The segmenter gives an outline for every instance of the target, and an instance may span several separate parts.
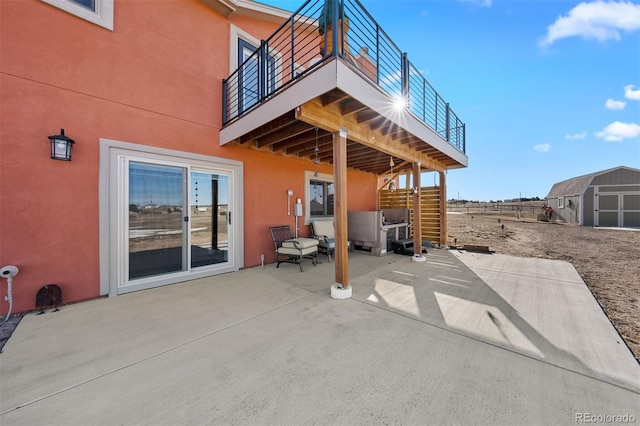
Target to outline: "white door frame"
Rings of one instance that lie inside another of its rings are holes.
[[[243,162],[233,160],[106,139],[100,139],[99,205],[100,269],[100,294],[110,296],[224,273],[237,271],[244,266],[244,249]],[[122,169],[123,159],[139,159],[161,163],[213,170],[218,170],[229,174],[229,210],[232,214],[232,230],[229,243],[232,251],[229,255],[229,262],[191,269],[189,264],[188,270],[184,271],[142,279],[134,285],[122,286],[126,259],[122,251],[127,237],[123,223],[127,215],[122,212],[128,210],[128,206],[123,205],[123,196],[126,192],[126,179],[122,179]]]

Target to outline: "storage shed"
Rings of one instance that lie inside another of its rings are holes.
[[[607,227],[640,227],[640,170],[629,167],[622,166],[577,177],[554,184],[547,196],[547,204],[554,212],[553,216],[559,220],[586,226]]]

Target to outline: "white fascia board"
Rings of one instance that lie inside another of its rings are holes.
[[[337,88],[346,93],[373,110],[382,115],[392,122],[405,129],[410,133],[424,141],[466,167],[468,163],[468,157],[452,145],[427,125],[408,112],[401,114],[395,113],[389,95],[384,92],[357,72],[353,71],[349,66],[341,61],[335,61],[337,65]]]
[[[233,0],[200,0],[214,10],[220,13],[227,18],[233,13],[237,10],[237,3]]]
[[[282,9],[256,2],[249,0],[233,0],[237,7],[236,13],[244,16],[253,18],[264,21],[280,24],[291,17],[294,13]]]
[[[340,61],[332,61],[312,72],[266,102],[258,106],[253,110],[221,130],[219,142],[221,146],[230,142],[258,127],[267,123],[304,103],[336,88],[336,64]]]
[[[292,12],[259,3],[249,0],[201,0],[201,1],[228,18],[230,15],[235,14],[252,18],[262,21],[280,24],[291,16]],[[58,0],[44,0],[47,1],[60,1]]]

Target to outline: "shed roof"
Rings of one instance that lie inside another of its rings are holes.
[[[560,182],[554,184],[546,198],[550,198],[566,196],[574,196],[583,194],[591,183],[595,177],[621,169],[627,169],[637,171],[637,169],[623,166],[617,167],[592,173],[576,177]]]

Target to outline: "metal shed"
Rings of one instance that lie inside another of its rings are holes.
[[[559,220],[586,226],[607,227],[640,227],[640,170],[629,167],[621,166],[614,168],[576,177],[554,184],[547,196],[547,205],[553,209],[554,215]]]

